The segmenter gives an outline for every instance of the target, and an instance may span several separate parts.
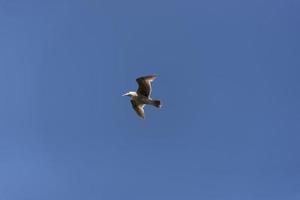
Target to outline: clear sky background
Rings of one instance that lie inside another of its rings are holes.
[[[138,0],[53,0],[49,1],[31,0],[1,0],[0,8],[0,200],[7,200],[202,200],[300,200],[300,4],[299,0],[197,0],[193,1],[165,0],[142,1]],[[153,85],[153,97],[163,100],[162,110],[146,106],[146,120],[140,120],[132,109],[128,97],[121,97],[122,93],[136,89],[135,77],[154,73],[159,75]]]

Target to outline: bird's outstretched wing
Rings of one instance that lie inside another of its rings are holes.
[[[151,82],[156,79],[156,76],[154,75],[147,75],[149,76],[145,76],[137,78],[136,80],[139,86],[139,89],[138,87],[137,93],[142,95],[146,97],[149,97],[151,94]]]
[[[145,116],[143,106],[144,108],[144,104],[138,104],[136,101],[132,100],[131,99],[131,103],[134,110],[135,110],[139,117],[144,118]]]

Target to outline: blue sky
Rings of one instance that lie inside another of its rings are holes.
[[[230,0],[180,1],[162,0],[144,1],[130,0],[126,1],[116,0],[53,0],[49,1],[27,0],[1,0],[0,8],[0,199],[7,200],[78,200],[86,199],[93,200],[168,200],[200,200],[300,200],[300,100],[300,37],[300,3],[296,0],[260,0],[244,1]],[[136,89],[135,77],[156,73],[159,77],[153,84],[153,98],[162,99],[163,109],[146,107],[146,120],[140,120],[133,111],[128,98],[120,95],[125,92]]]

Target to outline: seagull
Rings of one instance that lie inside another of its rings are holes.
[[[135,92],[130,91],[130,92],[124,94],[121,96],[127,96],[131,97],[131,103],[134,110],[135,110],[139,117],[143,118],[143,120],[145,116],[144,109],[143,109],[145,105],[151,105],[156,107],[159,108],[161,107],[161,103],[160,100],[152,100],[150,97],[152,89],[151,88],[151,82],[155,80],[156,79],[156,75],[147,75],[149,76],[145,76],[137,78],[136,80],[139,86],[137,91]]]

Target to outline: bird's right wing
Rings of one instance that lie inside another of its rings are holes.
[[[143,106],[144,108],[144,104],[138,104],[133,100],[131,100],[131,103],[134,110],[135,110],[139,117],[144,118],[145,116]]]
[[[137,91],[137,93],[138,93],[146,97],[149,97],[151,93],[151,82],[156,79],[156,76],[154,75],[147,75],[149,76],[140,77],[136,79],[137,83],[138,83],[139,87]]]

